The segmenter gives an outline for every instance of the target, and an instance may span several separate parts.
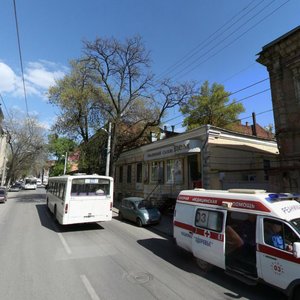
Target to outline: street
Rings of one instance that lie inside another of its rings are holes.
[[[35,191],[12,192],[8,194],[8,201],[0,206],[0,264],[1,268],[0,279],[0,299],[21,300],[50,299],[95,300],[102,299],[251,299],[284,299],[283,294],[270,287],[263,285],[259,285],[255,287],[248,286],[224,274],[223,270],[215,269],[206,274],[200,270],[191,256],[180,251],[175,245],[172,238],[160,233],[153,227],[139,228],[128,222],[119,222],[116,214],[112,221],[106,223],[73,225],[64,227],[57,224],[45,205],[45,190],[42,188]]]

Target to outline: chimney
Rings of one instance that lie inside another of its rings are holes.
[[[176,125],[172,125],[171,128],[172,128],[172,132],[174,132],[175,126]]]
[[[245,124],[247,128],[249,124],[249,123],[247,121]]]
[[[167,130],[167,126],[165,124],[164,129],[165,133]]]
[[[254,111],[252,114],[253,123],[252,128],[252,134],[255,136],[257,136],[256,125],[256,116]]]

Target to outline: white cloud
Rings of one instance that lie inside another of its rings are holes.
[[[17,79],[15,74],[14,72],[9,66],[2,62],[0,62],[0,91],[3,92],[10,92],[14,91]]]
[[[53,69],[59,66],[52,63],[49,63],[45,61],[40,61],[42,62],[30,62],[27,67],[25,73],[25,79],[33,85],[44,90],[47,90],[50,86],[55,84],[55,80],[62,78],[65,74],[61,69],[55,69],[57,70]],[[48,68],[51,67],[53,68]]]
[[[43,60],[35,62],[29,62],[26,67],[24,73],[26,93],[28,97],[29,96],[33,95],[44,99],[48,89],[51,85],[55,84],[55,80],[61,78],[66,74],[67,68],[54,63]],[[21,75],[17,75],[10,66],[0,61],[0,92],[16,97],[24,97],[24,92],[23,83]]]

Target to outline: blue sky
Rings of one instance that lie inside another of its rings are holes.
[[[147,49],[151,52],[152,70],[159,78],[168,77],[178,82],[194,80],[199,86],[203,81],[216,82],[223,84],[228,92],[235,92],[261,80],[268,78],[268,73],[265,67],[255,61],[263,46],[296,27],[300,25],[300,0],[111,0],[107,1],[97,0],[25,0],[15,0],[17,10],[22,56],[27,95],[28,112],[37,116],[41,123],[48,127],[55,121],[56,111],[47,101],[46,93],[49,86],[68,72],[68,62],[72,59],[80,57],[82,52],[82,40],[93,40],[97,37],[114,37],[121,40],[138,34],[142,37]],[[0,90],[4,103],[0,100],[5,117],[11,107],[24,112],[26,108],[23,91],[14,13],[13,0],[1,0],[0,5]],[[270,88],[269,81],[265,81],[232,96],[245,105],[246,112],[241,115],[242,122],[252,122],[251,117],[252,111],[257,114],[257,122],[264,126],[274,123],[270,91],[264,91]],[[166,125],[175,125],[177,130],[182,130],[181,125],[182,118],[175,108],[164,119]],[[242,99],[257,93],[254,98]]]

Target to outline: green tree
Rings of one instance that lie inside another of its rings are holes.
[[[55,158],[55,162],[54,166],[50,168],[50,176],[55,176],[62,175],[64,171],[64,167],[65,163],[66,155],[68,156],[76,147],[77,145],[74,141],[68,138],[64,137],[60,137],[56,134],[52,134],[48,136],[48,149],[50,156],[51,156]],[[69,169],[69,165],[67,163],[67,169],[66,170],[68,174]]]
[[[211,87],[209,86],[209,82],[205,81],[200,89],[200,93],[191,97],[188,101],[181,106],[180,110],[184,115],[188,115],[184,119],[183,125],[188,127],[186,129],[192,129],[198,127],[202,125],[208,124],[219,127],[225,128],[229,128],[232,123],[236,122],[239,114],[245,111],[242,103],[238,103],[234,100],[230,102],[229,99],[230,93],[225,91],[224,86],[220,84],[213,83]]]
[[[49,102],[60,109],[56,123],[53,125],[52,130],[57,133],[65,135],[80,142],[88,142],[89,138],[94,132],[95,128],[99,127],[100,118],[99,111],[99,98],[104,97],[101,92],[101,89],[97,88],[94,83],[95,79],[93,72],[87,66],[85,62],[77,60],[70,61],[71,68],[70,73],[60,80],[57,80],[54,86],[50,87],[48,95],[49,99]]]

